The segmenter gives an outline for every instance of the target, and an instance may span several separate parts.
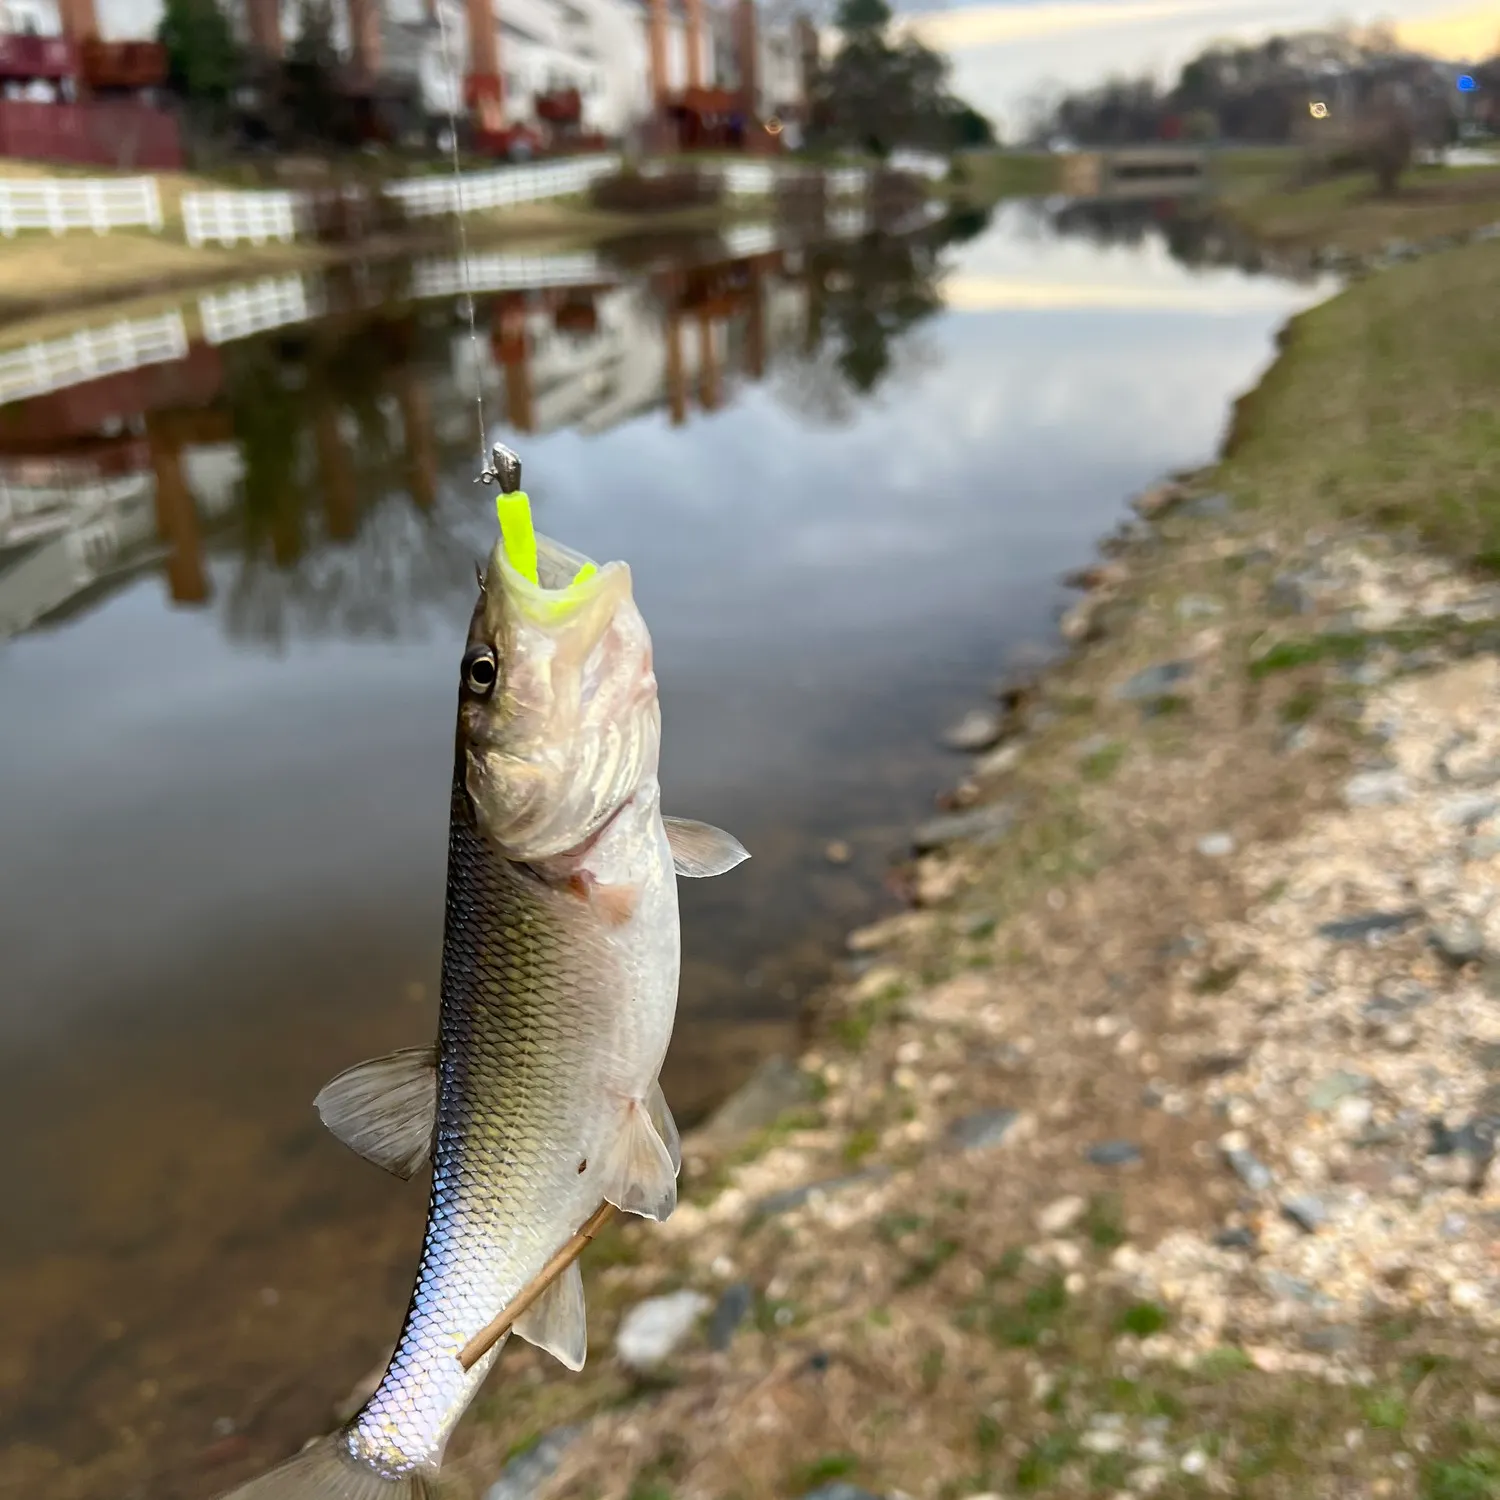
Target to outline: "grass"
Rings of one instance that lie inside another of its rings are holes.
[[[1060,158],[1044,153],[1020,153],[994,151],[968,154],[957,159],[953,172],[939,189],[947,195],[973,204],[987,204],[1011,197],[1042,196],[1058,191],[1060,184]]]
[[[1390,269],[1293,320],[1283,338],[1284,354],[1255,391],[1240,401],[1218,482],[1256,505],[1268,516],[1305,528],[1315,518],[1338,518],[1402,529],[1463,560],[1493,569],[1500,565],[1500,414],[1493,397],[1500,384],[1500,255],[1493,244],[1474,244]]]
[[[1218,158],[1213,170],[1225,212],[1260,239],[1284,248],[1334,245],[1356,254],[1377,250],[1393,239],[1416,241],[1466,231],[1500,219],[1500,168],[1412,167],[1404,177],[1396,194],[1386,199],[1375,194],[1369,174],[1342,177],[1301,188],[1290,185],[1297,153],[1236,153]]]

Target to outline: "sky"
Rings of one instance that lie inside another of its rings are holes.
[[[974,0],[957,2],[913,18],[909,23],[927,43],[947,53],[954,64],[954,90],[1013,133],[1022,124],[1025,99],[1043,83],[1072,88],[1094,85],[1113,73],[1159,72],[1168,76],[1207,44],[1222,39],[1257,41],[1274,32],[1321,28],[1340,18],[1364,24],[1379,20],[1390,21],[1405,44],[1453,59],[1478,59],[1500,50],[1500,4],[1493,0],[1383,0],[1377,7],[1333,0]]]

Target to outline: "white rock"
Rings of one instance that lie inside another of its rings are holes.
[[[1410,788],[1405,776],[1399,771],[1384,770],[1360,773],[1350,778],[1344,786],[1343,794],[1346,804],[1351,807],[1374,807],[1404,803],[1410,799]]]
[[[623,1364],[639,1370],[650,1369],[671,1355],[691,1333],[697,1321],[711,1306],[709,1297],[695,1291],[684,1290],[647,1299],[631,1309],[622,1320],[616,1338],[616,1354]]]
[[[1231,834],[1224,832],[1209,833],[1199,839],[1196,846],[1199,853],[1206,858],[1222,858],[1234,854],[1236,847],[1236,842]]]
[[[1062,1235],[1077,1222],[1086,1210],[1085,1200],[1079,1195],[1068,1195],[1054,1201],[1039,1212],[1036,1221],[1042,1233],[1051,1236]]]

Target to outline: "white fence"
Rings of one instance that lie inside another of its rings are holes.
[[[732,258],[742,258],[770,253],[777,248],[777,236],[774,226],[763,224],[743,224],[731,226],[722,232],[722,238],[726,249]]]
[[[471,256],[468,261],[468,288],[475,293],[575,285],[599,285],[612,283],[619,278],[599,257],[589,252],[569,254],[537,255],[494,253]],[[424,259],[413,265],[411,275],[411,295],[415,298],[461,296],[465,290],[462,262],[456,257]]]
[[[127,179],[35,180],[0,179],[0,233],[10,238],[20,230],[41,229],[59,235],[73,229],[89,229],[101,234],[118,227],[145,227],[159,232],[163,226],[161,204],[156,179],[149,177]]]
[[[296,273],[279,277],[269,277],[199,297],[199,312],[206,343],[218,345],[278,327],[311,320],[323,314],[324,304],[321,285]]]
[[[721,166],[721,179],[725,189],[732,197],[765,196],[772,194],[777,174],[768,162],[729,162]]]
[[[870,174],[866,168],[830,168],[825,174],[827,189],[831,196],[846,196],[862,193],[868,189]]]
[[[907,150],[893,152],[887,163],[891,169],[924,177],[931,181],[941,180],[949,174],[950,164],[947,158],[933,153]]]
[[[259,245],[272,239],[288,243],[308,224],[308,204],[303,194],[286,191],[226,192],[183,193],[181,203],[185,235],[190,245],[199,246],[211,242],[228,245],[244,241]]]
[[[593,182],[618,170],[620,162],[616,155],[600,155],[525,165],[509,166],[486,172],[462,174],[458,177],[437,175],[387,185],[385,195],[401,203],[409,217],[423,217],[453,212],[457,202],[464,213],[550,199],[584,193]]]
[[[165,363],[186,357],[189,343],[181,314],[175,311],[155,317],[121,321],[99,328],[83,330],[63,338],[35,343],[0,355],[0,403],[22,400],[106,375],[155,363]]]

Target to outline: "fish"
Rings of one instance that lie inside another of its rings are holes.
[[[504,528],[484,569],[460,664],[438,1029],[434,1046],[403,1049],[344,1070],[316,1096],[317,1112],[339,1141],[397,1177],[410,1178],[431,1158],[429,1209],[415,1285],[397,1345],[376,1391],[347,1424],[224,1500],[427,1500],[439,1494],[444,1447],[510,1335],[466,1370],[459,1358],[466,1345],[521,1294],[601,1203],[658,1222],[674,1211],[681,1160],[678,1132],[658,1079],[675,1021],[680,963],[677,878],[718,876],[750,856],[738,840],[709,824],[663,815],[658,770],[662,725],[651,641],[623,561],[601,565],[530,530],[529,512],[519,546]],[[587,1339],[582,1279],[575,1259],[520,1316],[511,1331],[577,1371],[585,1362]]]

